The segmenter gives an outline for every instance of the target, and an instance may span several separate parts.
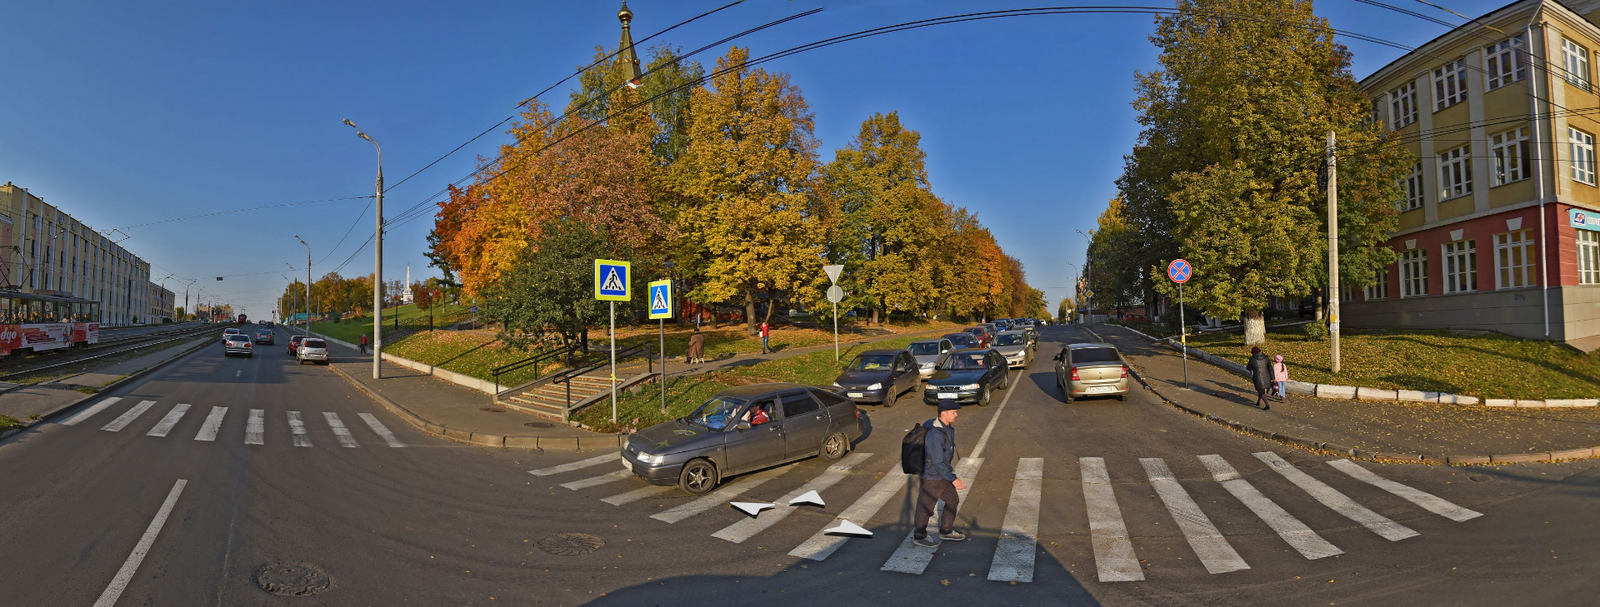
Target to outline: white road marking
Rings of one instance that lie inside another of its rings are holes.
[[[999,541],[994,554],[988,577],[990,581],[1033,582],[1042,490],[1043,458],[1021,458],[1019,462]]]
[[[892,497],[916,486],[910,482],[910,477],[901,471],[900,462],[896,459],[878,482],[866,493],[849,506],[831,523],[791,551],[788,555],[818,561],[825,559],[851,538],[827,534],[828,528],[847,522],[864,527]]]
[[[260,409],[250,409],[249,416],[247,422],[245,444],[250,445],[264,445],[264,410]]]
[[[295,447],[311,447],[312,445],[300,411],[287,411],[287,420],[291,430],[292,442]]]
[[[1465,508],[1431,494],[1379,476],[1366,468],[1346,459],[1327,461],[1328,464],[1358,480],[1371,484],[1409,501],[1429,511],[1457,522],[1462,522],[1482,516],[1482,513]]]
[[[578,461],[546,468],[527,471],[532,475],[543,477],[594,466],[621,459],[620,451]]]
[[[339,441],[342,447],[349,448],[353,448],[360,447],[349,430],[342,422],[336,413],[330,412],[323,412],[324,418]]]
[[[1217,574],[1249,569],[1248,565],[1223,536],[1178,481],[1161,458],[1140,458],[1141,463],[1154,487],[1193,550],[1209,573]]]
[[[1398,541],[1419,535],[1419,533],[1385,517],[1359,504],[1344,494],[1307,474],[1272,452],[1259,452],[1254,454],[1259,459],[1320,502],[1349,519],[1361,524],[1382,537],[1391,541]]]
[[[199,441],[214,442],[219,432],[221,424],[228,408],[214,405],[212,410],[208,415],[194,440]]]
[[[1130,539],[1103,459],[1096,457],[1082,457],[1080,461],[1083,488],[1093,550],[1097,564],[1098,580],[1102,582],[1141,581],[1145,579]]]
[[[687,503],[653,515],[650,518],[672,524],[724,504],[730,498],[739,496],[794,468],[793,464],[760,472],[740,479],[732,483],[715,489],[710,493]]]
[[[924,571],[939,547],[924,548],[913,543],[914,530],[908,534],[880,570],[919,575]],[[957,491],[959,501],[965,504],[968,493],[975,483],[975,478],[984,460],[974,457],[966,457],[956,467],[957,477],[963,481],[967,488]],[[940,499],[936,504],[934,515],[927,521],[913,521],[912,525],[925,524],[931,535],[937,535],[937,526],[946,503]],[[920,484],[913,495],[920,499]]]
[[[94,603],[94,607],[113,607],[149,551],[187,483],[185,479],[178,479],[164,502],[131,553],[108,586]]]
[[[377,434],[384,440],[389,447],[394,448],[402,448],[407,446],[403,442],[399,441],[389,429],[385,426],[373,415],[369,413],[359,413],[358,416]]]
[[[844,479],[853,467],[869,458],[872,453],[858,452],[848,455],[831,465],[821,474],[806,483],[801,487],[778,499],[774,508],[762,511],[755,517],[741,520],[712,534],[714,537],[735,543],[741,543],[782,520],[799,507],[788,503],[809,492],[825,490]]]
[[[626,469],[622,469],[605,474],[580,480],[562,484],[561,486],[570,490],[576,490],[618,481],[635,476],[632,471]]]
[[[676,485],[650,485],[645,487],[620,494],[601,499],[601,501],[612,505],[619,506],[662,494],[676,489]]]
[[[150,400],[145,400],[136,405],[106,425],[102,427],[102,431],[117,432],[124,428],[154,405],[156,401]]]
[[[70,426],[74,426],[102,411],[120,401],[122,397],[109,397],[102,400],[62,422],[62,425]]]
[[[242,370],[236,370],[236,377],[238,377],[242,375]]]
[[[165,437],[180,420],[186,412],[192,406],[188,404],[177,404],[158,423],[147,435],[157,437]]]
[[[1318,559],[1343,554],[1342,550],[1328,542],[1296,518],[1289,514],[1241,477],[1236,470],[1219,455],[1200,455],[1199,458],[1217,482],[1271,528],[1287,543],[1308,559]]]

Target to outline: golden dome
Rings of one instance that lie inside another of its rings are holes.
[[[633,14],[627,7],[625,0],[617,16],[622,23],[626,24],[631,21]]]

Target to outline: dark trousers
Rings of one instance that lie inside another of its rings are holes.
[[[762,346],[762,353],[765,354],[770,353],[769,342],[769,337],[764,334],[761,338]]]
[[[363,353],[363,354],[367,352],[367,344],[363,342],[359,344],[359,348],[361,353]]]
[[[934,513],[937,502],[942,499],[945,503],[939,522],[940,533],[951,532],[955,520],[959,503],[959,495],[952,482],[939,479],[924,479],[920,483],[921,488],[917,509],[917,515],[913,522],[915,538],[923,538],[927,536],[926,527],[927,523]]]

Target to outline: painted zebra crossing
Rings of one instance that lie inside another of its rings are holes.
[[[190,403],[176,403],[161,416],[144,434],[149,437],[166,438],[177,431],[190,412],[199,409]],[[246,445],[263,446],[267,444],[269,422],[265,409],[250,409],[245,412],[246,418],[243,431],[239,436]],[[230,410],[228,406],[213,406],[200,422],[192,440],[202,442],[216,442],[223,432],[223,427]],[[130,407],[102,426],[99,430],[115,433],[139,425],[142,418],[159,403],[154,400],[143,400]],[[293,447],[313,447],[310,427],[301,411],[286,411],[284,421]],[[322,412],[321,417],[326,427],[340,446],[347,448],[361,447],[360,443],[350,428],[336,412]],[[370,413],[359,413],[359,417],[367,428],[390,448],[402,448],[408,446],[396,437],[392,431]],[[111,409],[123,401],[121,397],[107,397],[60,423],[66,426],[75,426]]]
[[[1046,531],[1043,536],[1084,537],[1091,543],[1098,582],[1147,581],[1131,530],[1174,523],[1206,574],[1221,575],[1252,568],[1229,539],[1228,530],[1245,537],[1254,531],[1221,527],[1213,520],[1220,505],[1201,506],[1192,493],[1213,482],[1274,532],[1279,539],[1310,561],[1345,553],[1240,474],[1226,458],[1211,453],[1178,463],[1180,468],[1203,471],[1202,480],[1182,480],[1165,458],[1136,458],[1145,475],[1114,476],[1103,457],[1082,457],[1077,462],[1084,510],[1056,495],[1061,486],[1047,487],[1045,458],[1019,458],[999,532],[993,539],[988,580],[1013,583],[1034,581],[1042,509],[1065,508],[1079,529]],[[832,502],[842,502],[835,487],[852,473],[874,473],[891,464],[879,479],[787,554],[822,562],[856,538],[823,533],[845,521],[867,528],[889,501],[916,489],[915,481],[900,473],[898,460],[873,462],[870,453],[853,453],[804,479],[792,471],[808,469],[794,464],[736,478],[710,493],[648,516],[671,525],[705,513],[727,511],[726,504],[772,481],[792,487],[774,507],[710,533],[715,538],[739,544],[780,525],[795,508],[785,505],[791,497],[816,489]],[[1318,477],[1349,478],[1401,498],[1424,511],[1460,523],[1483,516],[1436,495],[1387,478],[1356,462],[1338,458],[1304,471],[1271,451],[1250,454],[1265,466],[1261,483],[1277,476],[1288,483],[1275,491],[1288,493],[1275,500],[1294,500],[1298,509],[1312,502],[1361,525],[1386,540],[1398,541],[1419,536],[1419,532],[1382,515]],[[560,484],[573,491],[620,484],[635,485],[599,500],[620,507],[675,491],[675,487],[644,484],[627,470],[589,470],[618,462],[620,455],[609,454],[527,472],[542,477],[581,472],[591,475]],[[910,544],[909,535],[892,538],[892,549],[878,537],[865,540],[870,549],[893,550],[880,570],[917,575],[924,573],[935,551]],[[1117,494],[1143,492],[1147,485],[1166,517],[1154,520],[1126,518]],[[958,474],[973,485],[982,462],[969,457],[958,464]]]

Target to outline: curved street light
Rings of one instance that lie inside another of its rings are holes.
[[[375,248],[374,255],[375,259],[373,289],[373,354],[372,371],[374,380],[381,378],[382,326],[382,296],[383,282],[382,275],[383,247],[383,180],[381,152],[381,146],[346,117],[342,122],[356,130],[358,137],[372,144],[377,152],[377,175],[375,183],[375,233],[374,240]]]

